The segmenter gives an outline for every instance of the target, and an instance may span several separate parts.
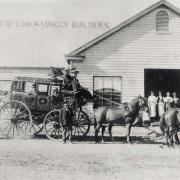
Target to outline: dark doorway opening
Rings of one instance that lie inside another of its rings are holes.
[[[145,97],[147,97],[150,95],[150,91],[153,90],[157,96],[158,92],[158,91],[162,91],[162,92],[164,96],[166,92],[169,91],[170,93],[177,92],[177,95],[180,96],[180,69],[145,69],[144,72],[144,85]]]

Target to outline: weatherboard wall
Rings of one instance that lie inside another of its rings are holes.
[[[156,9],[145,15],[122,29],[108,37],[104,39],[98,43],[83,51],[80,55],[85,55],[86,57],[83,62],[72,62],[72,66],[76,67],[80,71],[79,78],[82,85],[88,88],[92,91],[93,89],[93,76],[122,76],[122,101],[125,102],[129,101],[133,98],[140,94],[140,95],[144,96],[144,68],[171,69],[180,69],[180,16],[171,10],[163,6]],[[169,33],[156,33],[156,13],[161,9],[167,10],[170,19],[169,24]]]

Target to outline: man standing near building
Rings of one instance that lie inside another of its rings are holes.
[[[62,137],[63,143],[67,143],[66,142],[68,139],[70,144],[71,143],[72,137],[72,132],[73,114],[72,108],[69,106],[68,102],[65,101],[62,108],[60,109],[61,115],[60,124],[62,124],[63,128]]]
[[[156,115],[156,108],[157,102],[157,98],[154,93],[154,91],[151,91],[151,93],[149,97],[148,98],[148,104],[150,115],[151,123],[153,123],[155,119]]]

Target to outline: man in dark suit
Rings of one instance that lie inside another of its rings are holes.
[[[67,143],[66,142],[68,139],[71,144],[72,136],[72,126],[73,112],[71,107],[67,105],[69,104],[65,102],[62,108],[61,109],[61,116],[62,114],[61,118],[62,116],[61,121],[63,122],[61,122],[63,127],[63,131],[62,135],[63,143]]]

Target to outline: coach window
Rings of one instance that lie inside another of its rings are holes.
[[[39,84],[38,89],[38,95],[48,95],[48,89],[50,87],[46,84]]]
[[[156,32],[162,33],[165,32],[169,32],[169,15],[165,10],[161,10],[157,12],[156,17]]]
[[[95,101],[96,107],[109,106],[118,106],[119,103],[121,103],[121,88],[122,78],[120,77],[101,77],[98,76],[94,77],[94,91],[93,93],[96,98],[96,103]]]
[[[25,86],[25,82],[21,81],[13,81],[12,86],[12,90],[15,91],[20,92],[24,92]]]

